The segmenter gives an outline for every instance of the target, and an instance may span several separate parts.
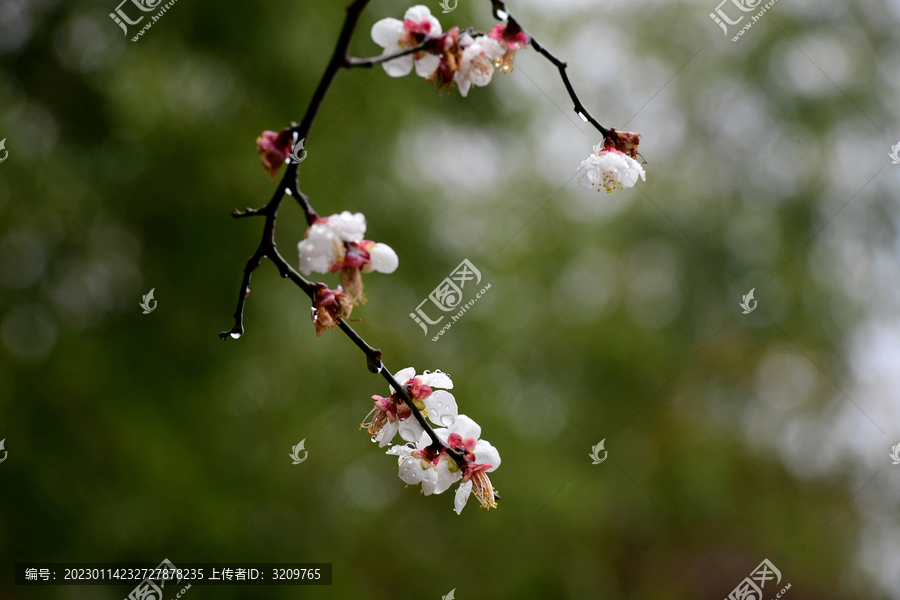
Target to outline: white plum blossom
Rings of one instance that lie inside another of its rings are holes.
[[[463,482],[457,490],[454,503],[454,509],[459,515],[473,491],[483,508],[496,508],[494,491],[487,473],[492,472],[500,466],[501,458],[496,448],[487,441],[480,439],[481,427],[465,414],[460,414],[450,428],[434,430],[445,445],[456,450],[464,455],[468,463],[462,471],[446,453],[442,453],[436,468],[439,483],[448,477],[457,480],[462,478]],[[450,473],[442,477],[444,468]]]
[[[460,37],[460,45],[462,53],[459,69],[454,75],[454,81],[458,87],[461,95],[466,97],[472,84],[483,88],[491,82],[494,71],[493,61],[500,59],[504,54],[505,50],[495,41],[483,35],[474,40],[470,34],[466,33]]]
[[[402,481],[409,485],[416,485],[421,484],[421,490],[424,495],[430,495],[436,492],[438,481],[437,470],[432,462],[427,459],[424,451],[431,441],[427,434],[423,434],[416,446],[411,448],[412,444],[392,446],[385,454],[398,456],[399,476]],[[444,490],[451,484],[446,483]]]
[[[410,367],[398,372],[395,377],[398,382],[405,381],[404,388],[416,406],[424,416],[437,425],[446,427],[454,423],[459,410],[454,396],[446,390],[454,388],[451,378],[439,370],[432,373],[428,371],[421,375],[417,375],[414,368]],[[417,442],[425,431],[415,418],[411,417],[400,421],[399,430],[400,436],[408,442]]]
[[[481,427],[465,414],[459,414],[451,427],[435,429],[435,433],[445,446],[454,450],[465,458],[466,465],[461,467],[444,450],[437,455],[427,434],[423,434],[414,445],[394,446],[386,453],[398,457],[398,477],[409,485],[421,484],[423,495],[444,493],[453,483],[463,479],[454,497],[454,510],[459,515],[474,492],[482,507],[489,508],[496,507],[495,494],[487,473],[497,469],[501,462],[499,452],[488,441],[480,439]]]
[[[645,172],[641,164],[625,153],[612,147],[603,148],[603,141],[594,147],[594,152],[583,160],[576,173],[579,185],[586,189],[596,189],[605,188],[609,194],[615,189],[633,188],[639,177],[645,181]]]
[[[435,425],[446,427],[454,423],[458,412],[458,408],[455,398],[447,389],[452,389],[453,385],[451,378],[439,370],[432,373],[428,371],[421,375],[417,375],[414,368],[410,367],[399,371],[394,378],[399,382],[418,410]],[[398,433],[406,442],[416,442],[421,439],[424,429],[412,414],[412,410],[407,406],[394,388],[390,386],[391,393],[390,397],[372,396],[375,401],[373,410],[367,415],[367,419],[374,414],[371,421],[363,423],[373,441],[383,447],[392,443],[394,436]]]
[[[394,54],[408,48],[412,48],[427,40],[438,39],[443,35],[440,23],[431,13],[430,9],[423,5],[416,5],[407,10],[402,21],[394,18],[384,18],[374,24],[371,30],[372,40],[384,49],[382,56]],[[402,77],[407,75],[415,68],[417,75],[424,78],[429,76],[437,69],[440,59],[436,54],[422,51],[407,55],[383,63],[383,68],[388,75],[394,77]]]
[[[348,211],[325,218],[320,218],[307,230],[307,238],[298,243],[298,249],[300,257],[300,270],[304,275],[308,275],[312,272],[327,273],[331,272],[331,268],[344,253],[344,242],[362,242],[366,229],[366,218],[361,212],[353,214]]]
[[[505,73],[510,73],[513,69],[513,64],[516,51],[526,47],[530,42],[529,36],[519,29],[513,33],[507,29],[514,29],[509,27],[509,23],[493,25],[492,30],[488,37],[493,40],[495,40],[502,50],[503,54],[501,58],[495,62],[495,67]]]
[[[307,229],[307,238],[298,243],[298,249],[301,272],[305,275],[315,272],[324,273],[339,272],[343,289],[354,303],[363,298],[363,286],[360,274],[375,271],[383,273],[392,273],[398,266],[399,260],[394,250],[385,244],[362,239],[366,231],[366,220],[363,214],[345,211],[325,218],[319,218]]]
[[[381,243],[376,243],[368,249],[370,259],[370,263],[362,267],[362,272],[366,273],[373,271],[389,274],[395,271],[399,264],[399,259],[395,251],[388,245]]]

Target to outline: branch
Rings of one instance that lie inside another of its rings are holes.
[[[243,312],[246,298],[249,294],[251,274],[259,267],[263,256],[272,261],[283,278],[288,278],[313,300],[319,285],[308,281],[289,264],[278,252],[274,236],[278,208],[285,194],[294,197],[305,212],[308,224],[312,225],[318,216],[310,204],[309,197],[300,191],[297,185],[298,163],[289,163],[283,176],[273,196],[266,205],[258,209],[248,208],[243,212],[236,210],[232,213],[233,217],[265,216],[265,223],[262,238],[255,252],[246,263],[232,329],[218,334],[223,340],[240,338],[243,334]],[[397,54],[370,59],[352,59],[346,54],[360,14],[370,0],[355,0],[347,9],[347,16],[332,57],[315,91],[301,123],[291,127],[291,132],[297,134],[296,139],[307,138],[315,117],[336,74],[342,68],[367,67],[421,50],[424,44],[403,51]],[[382,361],[381,351],[368,344],[344,319],[340,318],[337,326],[367,355],[367,367],[371,373],[380,373],[411,410],[413,415],[432,441],[433,446],[443,449],[461,468],[467,464],[465,457],[452,449],[446,447],[406,392]]]
[[[366,68],[421,51],[425,49],[429,43],[429,39],[415,46],[392,54],[383,55],[366,59],[362,59],[350,57],[346,58],[343,66],[347,68],[361,67]]]
[[[495,18],[508,21],[507,31],[512,33],[523,32],[530,38],[532,47],[551,62],[559,71],[562,80],[573,102],[575,111],[582,120],[591,124],[606,138],[610,131],[597,121],[583,104],[576,93],[566,73],[567,63],[558,58],[540,44],[531,33],[524,29],[512,14],[507,10],[504,2],[500,0],[491,0]]]

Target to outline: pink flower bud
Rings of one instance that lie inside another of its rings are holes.
[[[517,50],[525,48],[530,42],[529,38],[519,27],[509,27],[509,23],[494,25],[489,36],[490,38],[503,43],[511,50]]]
[[[327,329],[331,329],[338,325],[339,318],[348,318],[352,312],[353,303],[341,289],[331,290],[323,284],[319,284],[314,300],[314,305],[311,312],[311,316],[316,328],[317,338]]]
[[[612,127],[604,140],[604,149],[612,148],[621,152],[636,160],[640,154],[637,150],[642,136],[640,134],[631,132],[620,132]]]
[[[266,172],[270,175],[270,179],[273,179],[290,153],[292,136],[289,128],[278,133],[271,131],[265,131],[256,139],[257,151],[260,156],[261,162]]]

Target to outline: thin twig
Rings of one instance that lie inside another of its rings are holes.
[[[260,265],[263,257],[272,261],[283,278],[288,278],[314,301],[316,292],[321,284],[310,282],[294,269],[278,252],[274,237],[277,212],[285,194],[294,197],[304,211],[308,224],[312,225],[318,217],[307,196],[298,189],[297,180],[299,163],[289,162],[273,196],[267,204],[258,209],[248,208],[243,212],[236,210],[231,215],[236,218],[263,216],[265,220],[262,238],[255,252],[245,264],[233,329],[219,333],[222,339],[239,338],[243,335],[243,312],[252,274]],[[347,7],[347,15],[333,54],[315,91],[301,123],[290,128],[295,140],[308,138],[314,120],[337,73],[341,68],[370,67],[423,50],[432,42],[428,41],[393,54],[366,59],[350,58],[347,51],[361,13],[370,0],[356,0]],[[432,446],[445,452],[462,468],[468,463],[465,457],[454,450],[446,447],[401,385],[382,361],[381,351],[368,344],[343,318],[339,318],[336,325],[366,354],[368,370],[381,375],[411,410],[414,417],[432,441]],[[556,66],[578,114],[606,137],[609,131],[598,122],[582,104],[566,74],[566,63],[558,59],[531,36],[506,9],[505,3],[499,0],[492,0],[495,18],[508,20],[508,31],[514,33],[520,30],[527,34],[534,49]]]
[[[366,59],[362,59],[350,57],[346,58],[344,65],[347,68],[361,67],[366,68],[418,52],[425,49],[431,43],[429,39],[415,46],[392,54],[379,56]]]
[[[537,41],[533,35],[525,29],[507,9],[504,2],[500,0],[491,0],[495,18],[508,21],[507,32],[515,33],[520,30],[527,35],[533,48],[551,62],[559,71],[562,80],[573,102],[575,111],[581,119],[591,124],[606,138],[610,131],[597,121],[583,104],[574,89],[566,73],[567,63],[558,58]]]
[[[263,257],[268,258],[275,265],[282,277],[290,279],[313,300],[319,285],[308,281],[289,264],[278,252],[274,236],[278,208],[285,194],[295,197],[305,213],[308,224],[312,225],[318,217],[307,196],[299,190],[297,183],[298,163],[291,162],[287,166],[286,171],[270,201],[259,209],[248,208],[243,212],[236,210],[232,213],[233,217],[265,216],[265,223],[262,238],[257,249],[245,265],[237,309],[234,315],[235,323],[232,329],[219,334],[222,339],[239,338],[244,334],[243,315],[246,298],[249,294],[251,274],[259,267]],[[292,126],[291,132],[296,134],[295,139],[307,138],[317,113],[338,70],[342,68],[367,67],[421,50],[421,47],[411,48],[391,56],[385,56],[374,59],[352,59],[346,54],[360,14],[370,0],[355,0],[347,9],[347,16],[331,59],[300,124]],[[368,370],[380,374],[402,399],[431,440],[434,447],[442,449],[462,468],[468,463],[465,457],[444,445],[407,393],[382,361],[381,351],[368,344],[343,318],[339,318],[336,325],[366,354]]]

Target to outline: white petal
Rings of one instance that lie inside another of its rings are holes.
[[[440,64],[440,59],[437,55],[431,54],[426,54],[416,59],[414,59],[416,74],[423,78],[427,78],[436,71]]]
[[[632,188],[637,181],[638,177],[638,172],[634,170],[630,170],[622,172],[620,179],[622,183],[624,188]]]
[[[470,67],[469,77],[474,85],[481,87],[487,86],[492,80],[494,69],[487,57],[480,54],[473,58]]]
[[[411,55],[406,55],[383,63],[383,68],[388,75],[392,77],[403,77],[409,74],[413,70],[414,60]]]
[[[397,268],[399,264],[399,259],[395,251],[388,245],[381,243],[377,243],[374,247],[369,250],[370,259],[373,270],[383,273],[393,273]]]
[[[422,462],[420,459],[413,457],[408,457],[400,461],[398,475],[404,482],[410,485],[418,484],[421,481],[424,471],[421,467]]]
[[[308,230],[306,239],[298,243],[299,264],[301,272],[306,275],[312,272],[326,273],[330,271],[330,267],[337,259],[337,251],[339,243],[333,230],[326,224],[314,224]]]
[[[399,431],[401,437],[408,442],[415,442],[420,439],[425,430],[413,416],[408,417],[410,418],[400,420]]]
[[[471,86],[471,82],[468,78],[460,77],[460,72],[456,72],[454,75],[454,79],[457,84],[457,86],[462,97],[467,97],[468,92]]]
[[[493,467],[486,471],[491,472],[495,470],[500,466],[501,460],[498,450],[487,441],[478,439],[474,451],[476,464],[489,464]]]
[[[502,57],[505,51],[496,40],[494,40],[486,36],[479,38],[479,45],[486,56],[492,60],[496,60]]]
[[[578,179],[579,186],[583,188],[588,189],[598,186],[602,178],[599,174],[600,172],[598,165],[599,160],[597,156],[592,154],[583,160],[578,169],[576,175]]]
[[[433,468],[427,468],[429,469],[424,469],[421,478],[421,484],[424,495],[430,495],[435,492],[437,481],[437,471]]]
[[[401,457],[407,457],[411,455],[412,449],[405,445],[395,445],[390,448],[385,454],[398,456]]]
[[[481,435],[481,427],[465,414],[459,414],[453,425],[448,428],[451,433],[456,433],[465,439],[468,438],[472,438],[479,439]]]
[[[427,20],[431,23],[431,30],[429,34],[430,39],[442,36],[442,29],[439,21],[434,17],[433,17],[429,7],[422,5],[417,5],[408,9],[404,16],[404,20],[408,20],[417,23]]]
[[[384,447],[391,444],[399,428],[399,421],[388,421],[379,432],[374,441],[379,443],[379,447]]]
[[[411,367],[407,367],[394,374],[395,379],[401,386],[405,384],[408,380],[416,377],[415,368]],[[393,386],[389,386],[392,394],[396,391]]]
[[[434,17],[431,17],[430,20],[432,26],[429,35],[430,38],[439,38],[443,34],[442,27],[438,19]]]
[[[399,41],[400,36],[406,32],[402,21],[392,18],[385,18],[376,22],[372,27],[371,32],[371,36],[374,42],[391,53],[396,52],[400,50]]]
[[[454,424],[458,410],[457,402],[452,394],[443,390],[435,390],[429,397],[424,400],[424,403],[428,412],[428,418],[435,424],[449,427]]]
[[[459,516],[465,506],[471,493],[473,485],[471,479],[458,487],[456,491],[454,503],[454,510]]]
[[[423,431],[422,435],[416,444],[417,449],[421,450],[432,444],[431,439],[429,435]]]
[[[341,240],[349,242],[357,242],[362,241],[366,230],[366,221],[365,216],[361,213],[357,213],[353,214],[348,211],[343,211],[342,213],[328,217],[327,225]]]
[[[449,458],[441,458],[436,467],[436,473],[437,477],[434,492],[436,494],[444,493],[451,485],[462,477],[462,472],[459,468],[454,472],[449,471],[448,462],[449,461],[453,460]]]
[[[424,374],[419,377],[423,383],[433,388],[453,389],[453,385],[452,381],[448,375],[439,371],[432,373]]]

